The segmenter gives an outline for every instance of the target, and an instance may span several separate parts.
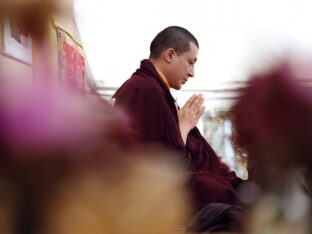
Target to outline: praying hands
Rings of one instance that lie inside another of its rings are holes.
[[[201,94],[193,94],[181,109],[178,110],[179,126],[181,134],[182,137],[185,144],[186,144],[187,136],[190,130],[191,130],[195,127],[198,122],[199,119],[203,113],[205,109],[203,105],[204,101],[203,95]]]

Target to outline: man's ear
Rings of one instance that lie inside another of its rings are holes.
[[[172,59],[175,54],[175,50],[173,48],[169,48],[167,49],[166,49],[164,53],[164,57],[166,61],[166,62],[171,63]]]

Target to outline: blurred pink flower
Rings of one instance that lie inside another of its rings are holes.
[[[120,111],[96,96],[81,97],[70,93],[65,93],[47,86],[27,87],[22,87],[10,84],[1,86],[0,107],[0,115],[1,137],[3,142],[8,150],[14,154],[19,155],[26,155],[27,152],[41,152],[41,156],[49,152],[67,152],[71,150],[77,154],[84,152],[93,147],[104,147],[104,145],[115,144],[122,146],[126,145],[130,140],[128,133],[126,116]]]
[[[312,76],[311,71],[305,82],[297,78],[298,71],[289,62],[285,61],[280,64],[269,71],[253,76],[239,98],[233,109],[234,117],[234,128],[237,134],[236,142],[248,151],[248,168],[251,179],[254,179],[264,186],[275,186],[277,181],[282,181],[285,175],[294,167],[302,164],[312,166],[312,146],[311,142],[312,136],[312,93],[311,86]]]

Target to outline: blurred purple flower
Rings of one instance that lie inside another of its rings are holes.
[[[47,86],[27,87],[14,86],[10,85],[1,85],[0,110],[1,142],[12,155],[25,155],[37,152],[42,157],[51,153],[59,152],[70,151],[74,152],[78,155],[87,151],[93,147],[102,148],[106,145],[115,144],[122,146],[130,142],[128,133],[126,116],[103,100],[96,96],[81,97],[70,93],[65,93]],[[53,157],[57,157],[56,153]]]
[[[248,153],[248,168],[251,179],[255,179],[258,183],[264,186],[275,186],[277,181],[282,181],[294,166],[302,165],[309,166],[312,170],[312,146],[311,142],[312,136],[312,93],[311,86],[303,84],[311,84],[312,78],[312,72],[309,73],[306,82],[299,80],[297,76],[298,72],[289,62],[284,61],[269,71],[253,76],[239,98],[233,109],[234,117],[234,128],[237,134],[236,143],[246,149]]]

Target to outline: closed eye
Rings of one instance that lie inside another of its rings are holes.
[[[194,65],[196,63],[197,59],[192,60],[194,59],[190,60],[189,59],[189,64],[192,65]]]

